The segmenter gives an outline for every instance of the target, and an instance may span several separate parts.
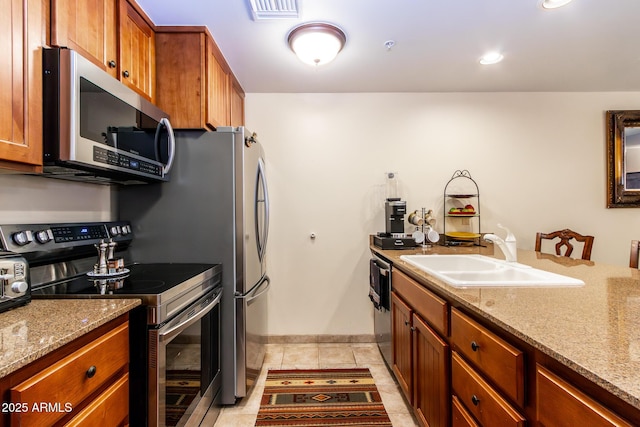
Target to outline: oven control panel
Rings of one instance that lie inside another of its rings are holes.
[[[110,239],[121,245],[128,245],[133,239],[131,224],[126,221],[75,223],[65,224],[24,224],[0,225],[0,237],[1,249],[23,254],[34,252],[47,252],[83,246],[90,246],[104,240]]]

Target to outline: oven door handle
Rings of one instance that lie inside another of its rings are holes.
[[[205,306],[200,308],[199,311],[190,311],[180,316],[173,321],[179,322],[175,325],[171,322],[159,330],[158,338],[159,342],[168,341],[185,329],[199,320],[211,311],[215,305],[217,305],[221,299],[222,293],[221,291]],[[206,301],[207,297],[211,299],[212,295],[208,295],[193,305],[197,305]]]

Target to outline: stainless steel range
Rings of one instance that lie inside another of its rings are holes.
[[[3,249],[21,254],[29,263],[32,298],[140,298],[143,305],[130,312],[130,426],[153,426],[198,425],[214,401],[218,398],[221,383],[220,366],[220,332],[221,266],[217,264],[193,263],[137,263],[130,259],[126,250],[134,239],[130,224],[126,222],[96,222],[67,224],[25,224],[0,226],[0,238]],[[190,404],[177,402],[171,385],[185,378],[197,386]],[[100,264],[123,257],[128,261],[118,268],[100,271]],[[100,249],[110,246],[113,250],[106,259],[101,259]]]

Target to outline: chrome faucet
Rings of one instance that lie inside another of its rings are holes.
[[[505,256],[506,262],[517,262],[517,252],[516,239],[514,235],[505,227],[500,224],[497,224],[498,227],[503,229],[507,232],[507,236],[504,240],[498,236],[494,234],[486,234],[482,237],[486,240],[498,245],[501,250]]]

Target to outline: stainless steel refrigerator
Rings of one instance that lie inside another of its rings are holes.
[[[127,254],[134,262],[197,262],[222,264],[223,295],[221,309],[222,320],[221,345],[222,381],[221,404],[233,404],[237,399],[245,396],[257,378],[264,359],[267,330],[267,295],[270,285],[265,262],[269,217],[269,205],[263,148],[253,135],[242,128],[220,128],[215,132],[191,131],[176,132],[176,155],[169,183],[119,187],[117,192],[119,219],[131,221],[134,233],[134,239]]]

